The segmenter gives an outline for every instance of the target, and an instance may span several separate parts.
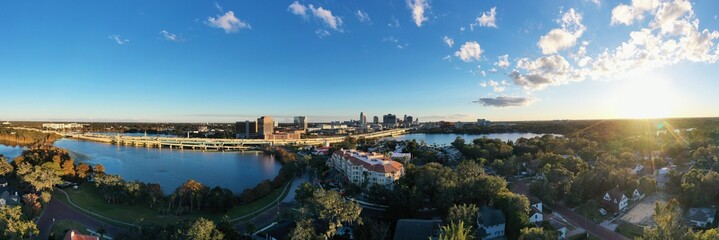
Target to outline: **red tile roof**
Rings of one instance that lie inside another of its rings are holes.
[[[99,237],[97,236],[84,235],[73,229],[67,232],[64,238],[64,240],[99,240]]]
[[[392,160],[389,158],[384,157],[373,159],[372,160],[378,161],[382,161],[375,164],[368,163],[368,162],[354,156],[351,151],[345,150],[337,150],[334,154],[340,156],[344,159],[346,159],[354,165],[358,165],[370,171],[382,173],[390,173],[400,171],[403,169],[403,164]]]

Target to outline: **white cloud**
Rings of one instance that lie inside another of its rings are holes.
[[[425,15],[426,10],[429,8],[429,4],[427,1],[429,0],[407,0],[407,4],[408,8],[412,11],[412,18],[415,23],[418,27],[422,26],[423,22],[427,21],[428,19]]]
[[[633,0],[631,5],[620,4],[612,10],[611,25],[619,24],[630,25],[634,23],[634,21],[640,21],[644,19],[644,14],[649,11],[654,9],[659,6],[660,3],[659,0]]]
[[[313,16],[324,23],[330,28],[337,31],[341,32],[342,31],[341,27],[343,22],[339,16],[335,16],[331,11],[322,7],[315,7],[314,5],[310,4],[306,6],[301,4],[297,0],[288,6],[288,11],[296,15],[301,16],[306,19],[308,18],[307,10],[309,9]]]
[[[481,98],[478,100],[472,102],[476,103],[480,103],[484,106],[495,107],[507,107],[526,106],[531,104],[537,101],[537,99],[532,97],[528,97],[506,96],[501,96],[493,98]]]
[[[467,42],[460,47],[460,50],[455,52],[454,55],[460,58],[462,61],[466,62],[470,62],[474,60],[480,60],[483,51],[478,43],[474,41],[469,41],[471,42]]]
[[[490,71],[488,72],[494,73],[498,72],[498,69],[494,68],[492,68],[488,70]]]
[[[124,39],[122,38],[118,35],[109,35],[108,38],[115,41],[117,44],[122,45],[129,42],[131,40],[127,39]]]
[[[477,23],[478,21],[479,26],[497,28],[496,21],[496,7],[492,7],[489,12],[483,12],[481,16],[476,19]]]
[[[392,22],[388,23],[388,27],[397,28],[401,25],[400,24],[398,20],[398,19],[393,16],[391,21]]]
[[[396,43],[398,42],[398,38],[397,40],[394,36],[388,36],[390,37],[386,37],[382,38],[383,43],[384,42],[389,42]]]
[[[165,30],[163,30],[158,33],[161,35],[162,35],[163,39],[170,41],[178,42],[182,40],[180,37],[173,33],[169,32]]]
[[[210,26],[215,28],[219,28],[223,29],[227,33],[231,33],[236,32],[242,29],[251,29],[251,25],[241,20],[236,17],[233,11],[228,11],[223,15],[216,18],[212,17],[208,17],[206,24]]]
[[[495,62],[495,65],[501,68],[505,68],[509,67],[510,63],[509,64],[508,54],[504,54],[506,55],[499,56],[497,62]]]
[[[500,92],[504,92],[506,88],[507,83],[503,81],[504,82],[498,82],[490,79],[489,81],[484,84],[484,86],[491,86],[493,89],[493,91],[498,93]]]
[[[321,20],[331,28],[339,31],[342,24],[342,20],[339,16],[334,16],[330,10],[325,9],[321,7],[316,8],[311,4],[310,3],[309,8],[315,17]]]
[[[288,10],[289,11],[296,15],[302,16],[306,18],[307,16],[307,7],[306,7],[298,2],[299,1],[294,1],[293,3],[289,5]]]
[[[561,28],[552,29],[549,33],[541,37],[537,45],[541,48],[543,54],[552,54],[575,45],[586,29],[586,27],[581,23],[582,19],[582,15],[571,8],[557,21],[561,24]]]
[[[320,38],[322,38],[330,36],[331,34],[330,32],[324,29],[317,29],[315,32],[316,35]]]
[[[451,38],[447,36],[444,36],[443,38],[443,42],[449,47],[451,48],[454,44],[454,40]]]
[[[359,21],[363,23],[371,23],[371,19],[367,13],[361,10],[357,10],[356,15]]]
[[[446,56],[441,59],[445,61],[451,62],[451,56],[449,55]]]
[[[512,71],[509,75],[517,86],[521,86],[526,90],[530,91],[543,89],[551,85],[558,85],[565,84],[570,82],[583,80],[584,76],[581,71],[575,70],[565,58],[560,55],[552,55],[548,56],[545,56],[532,60],[525,58],[519,59],[517,62],[517,68]]]
[[[587,0],[590,1],[592,3],[593,3],[598,6],[601,5],[601,0]]]

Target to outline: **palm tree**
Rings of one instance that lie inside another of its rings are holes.
[[[454,223],[452,220],[449,225],[442,226],[441,229],[442,232],[439,237],[440,240],[474,240],[474,235],[471,234],[471,226],[465,226],[463,221],[459,221],[458,223]]]

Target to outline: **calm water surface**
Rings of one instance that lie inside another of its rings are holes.
[[[9,160],[11,160],[20,155],[25,148],[26,147],[14,146],[4,145],[0,144],[0,154],[7,158]]]
[[[540,137],[545,134],[525,133],[507,133],[485,134],[434,134],[416,133],[389,138],[386,139],[392,139],[400,141],[407,140],[417,140],[418,142],[423,140],[428,145],[448,145],[452,143],[457,137],[462,137],[467,143],[477,138],[486,137],[492,139],[500,139],[503,141],[509,141],[507,140],[515,141],[522,137],[527,138]],[[554,135],[557,136],[562,136],[560,135]]]
[[[55,143],[56,146],[67,149],[76,160],[76,163],[81,162],[92,164],[101,163],[105,168],[107,173],[120,175],[126,180],[137,180],[148,183],[159,183],[166,194],[173,191],[188,179],[194,179],[209,187],[220,186],[229,189],[238,194],[246,188],[253,187],[258,183],[266,179],[272,179],[277,175],[281,167],[281,163],[270,156],[257,152],[222,152],[183,150],[177,150],[124,146],[68,139],[61,139]]]

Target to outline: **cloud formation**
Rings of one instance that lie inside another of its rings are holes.
[[[478,21],[479,26],[497,28],[496,21],[496,7],[492,7],[489,12],[483,12],[481,16],[476,19],[477,23]]]
[[[428,19],[425,15],[425,11],[429,8],[429,4],[427,1],[429,0],[407,0],[407,7],[411,10],[412,14],[412,18],[414,22],[418,27],[422,26],[423,22],[427,21]]]
[[[356,15],[358,19],[361,23],[371,23],[371,19],[367,13],[361,10],[357,10]]]
[[[306,6],[301,4],[297,1],[295,1],[288,6],[288,11],[294,14],[302,17],[307,20],[308,16],[308,11],[318,20],[322,22],[328,27],[336,31],[342,32],[341,27],[343,23],[342,18],[338,16],[333,15],[332,11],[329,10],[322,7],[315,7],[314,5],[310,4]],[[369,19],[369,16],[366,17]]]
[[[508,54],[506,54],[498,57],[498,61],[494,63],[496,64],[495,65],[501,68],[505,68],[509,67],[510,63],[508,58],[509,58]]]
[[[163,37],[163,39],[170,41],[177,42],[178,42],[182,40],[180,37],[173,33],[169,32],[165,30],[163,30],[158,33]]]
[[[219,28],[223,29],[227,33],[232,33],[237,32],[242,29],[252,29],[249,23],[243,21],[236,17],[233,11],[228,11],[223,15],[216,18],[212,17],[208,17],[206,24],[210,26],[215,28]]]
[[[452,48],[454,44],[454,40],[451,38],[447,36],[445,36],[443,37],[443,41],[448,47]]]
[[[462,61],[466,62],[470,62],[476,60],[480,60],[483,51],[480,46],[476,41],[470,41],[463,44],[460,48],[460,50],[455,52],[454,54],[455,56],[460,58]]]
[[[586,29],[586,27],[581,23],[582,19],[582,15],[574,10],[572,7],[568,11],[563,14],[562,18],[557,21],[561,24],[561,28],[555,28],[545,35],[541,37],[537,45],[541,48],[543,54],[554,54],[561,50],[566,49],[575,45]]]
[[[493,107],[498,107],[500,108],[505,107],[509,107],[526,106],[531,104],[537,101],[537,99],[532,97],[528,97],[506,96],[498,96],[500,97],[488,98],[480,98],[472,102],[476,103],[480,103],[484,106]]]
[[[131,40],[127,39],[124,39],[119,36],[121,35],[109,35],[108,38],[115,41],[117,44],[122,45],[129,42]]]

